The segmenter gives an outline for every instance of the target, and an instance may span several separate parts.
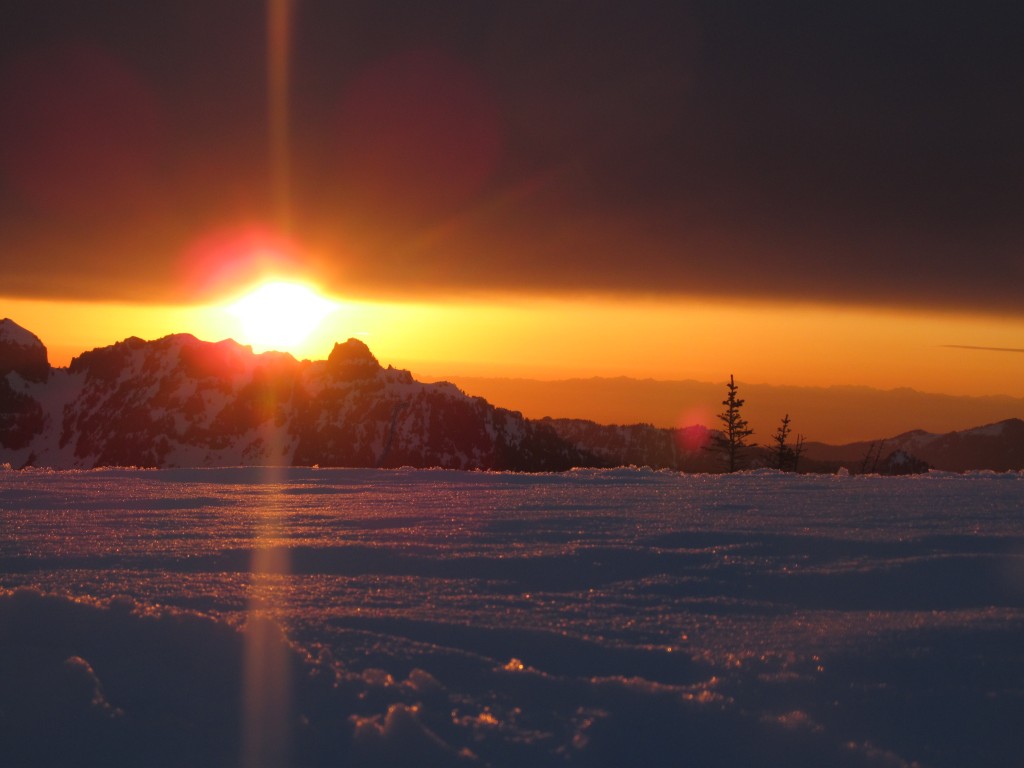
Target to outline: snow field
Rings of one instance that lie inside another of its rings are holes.
[[[628,469],[535,475],[417,470],[234,469],[0,472],[0,765],[115,765],[256,764],[262,755],[298,765],[384,765],[1013,766],[1024,748],[1019,729],[1024,697],[1024,475],[984,473],[903,478],[795,476],[759,471],[725,478]]]

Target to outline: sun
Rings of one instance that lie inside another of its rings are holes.
[[[314,288],[301,283],[282,281],[272,281],[263,283],[227,307],[227,311],[239,319],[243,337],[239,341],[253,346],[256,351],[273,350],[287,352],[295,352],[320,325],[326,317],[338,310],[340,305],[320,295]]]

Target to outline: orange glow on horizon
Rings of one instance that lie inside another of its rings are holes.
[[[552,379],[600,376],[724,382],[732,372],[740,382],[812,386],[857,385],[888,389],[901,387],[958,395],[1009,395],[1024,398],[1024,354],[955,348],[948,345],[1020,348],[1024,333],[1024,320],[963,315],[708,301],[526,299],[446,304],[354,301],[322,296],[337,307],[292,352],[297,358],[326,359],[334,343],[355,336],[365,341],[382,364],[410,369],[417,377],[494,376]],[[148,339],[185,331],[209,342],[231,337],[246,344],[240,319],[225,311],[225,303],[192,306],[115,304],[0,298],[0,317],[7,316],[42,338],[53,365],[66,366],[73,355],[135,335]]]

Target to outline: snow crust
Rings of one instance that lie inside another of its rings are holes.
[[[255,753],[282,765],[621,766],[1016,766],[1024,746],[1018,718],[1024,704],[1024,473],[933,473],[905,478],[797,476],[765,470],[723,477],[628,468],[534,475],[430,470],[337,470],[237,467],[213,469],[0,470],[0,764],[19,765],[150,765],[239,765]]]

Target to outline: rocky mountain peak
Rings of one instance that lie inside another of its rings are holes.
[[[354,338],[349,338],[345,343],[336,343],[327,360],[328,368],[337,376],[347,380],[373,377],[381,368],[380,364],[364,342]]]
[[[46,348],[38,337],[9,319],[5,318],[0,321],[0,378],[12,371],[16,372],[28,380],[40,382],[48,378],[50,370]]]

